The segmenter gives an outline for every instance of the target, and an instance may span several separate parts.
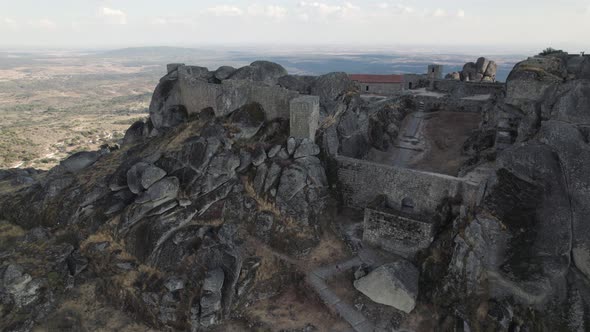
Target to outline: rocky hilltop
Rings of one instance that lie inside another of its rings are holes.
[[[0,329],[4,331],[117,329],[134,330],[140,323],[158,330],[273,330],[296,331],[330,330],[501,331],[587,331],[590,292],[590,228],[588,221],[590,203],[590,58],[558,53],[526,59],[515,66],[502,92],[478,104],[482,122],[461,147],[464,160],[456,177],[390,167],[367,175],[381,186],[392,180],[381,175],[393,171],[400,184],[427,196],[395,201],[395,193],[374,188],[348,188],[343,176],[375,165],[366,162],[368,151],[387,151],[396,145],[409,115],[468,103],[453,97],[433,100],[414,95],[378,100],[363,98],[345,73],[333,73],[317,77],[289,75],[280,65],[260,60],[242,68],[222,67],[214,71],[201,67],[172,64],[156,88],[150,106],[150,118],[131,125],[120,146],[75,154],[48,172],[17,169],[0,171]],[[289,111],[292,100],[309,94],[319,99],[319,127],[311,137],[291,137]],[[379,238],[381,229],[369,229],[370,213],[394,216],[393,237],[401,231],[411,236],[391,247],[372,245],[365,233]],[[466,81],[493,81],[495,64],[485,59],[459,74]],[[371,193],[384,207],[354,206],[347,197],[356,189]],[[95,296],[102,304],[103,320],[87,314]],[[410,240],[426,226],[413,220],[427,222],[432,232],[417,244]],[[80,302],[89,291],[92,295],[88,304]],[[453,185],[435,187],[433,181]],[[415,176],[406,185],[403,176]],[[473,176],[487,169],[475,182]]]

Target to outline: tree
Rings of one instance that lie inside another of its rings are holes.
[[[560,53],[564,51],[560,50],[558,50],[551,47],[548,47],[542,51],[539,55],[545,56],[548,55],[556,53]]]

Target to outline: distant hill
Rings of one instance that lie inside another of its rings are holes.
[[[94,54],[93,56],[106,57],[166,57],[189,56],[193,56],[212,52],[209,51],[193,48],[170,47],[164,46],[158,47],[137,47],[118,49],[106,51]]]

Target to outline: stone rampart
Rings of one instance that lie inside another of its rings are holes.
[[[179,69],[180,96],[181,104],[185,106],[189,115],[201,112],[204,108],[212,108],[217,116],[224,116],[247,104],[255,102],[260,104],[265,111],[267,119],[281,118],[288,119],[290,115],[289,110],[289,105],[291,100],[299,96],[298,92],[289,90],[278,86],[269,86],[258,82],[254,82],[246,80],[224,80],[221,84],[209,83],[200,78],[199,75],[188,75]]]
[[[433,83],[433,89],[437,91],[447,93],[456,98],[462,98],[477,95],[501,93],[504,89],[505,85],[502,83],[480,82],[466,82],[455,80],[450,80],[444,79],[442,80],[435,80]]]
[[[380,195],[386,196],[391,205],[397,205],[400,210],[404,199],[412,201],[413,206],[413,212],[418,215],[432,215],[445,198],[461,199],[464,205],[475,205],[478,195],[478,186],[459,178],[445,175],[425,172],[379,164],[337,155],[336,160],[338,166],[337,175],[339,190],[346,205],[355,208],[365,208]]]

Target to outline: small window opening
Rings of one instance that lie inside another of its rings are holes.
[[[402,200],[402,211],[412,211],[414,208],[414,203],[412,199],[408,197],[407,197]]]
[[[369,91],[369,86],[367,84],[366,89],[366,91]]]

